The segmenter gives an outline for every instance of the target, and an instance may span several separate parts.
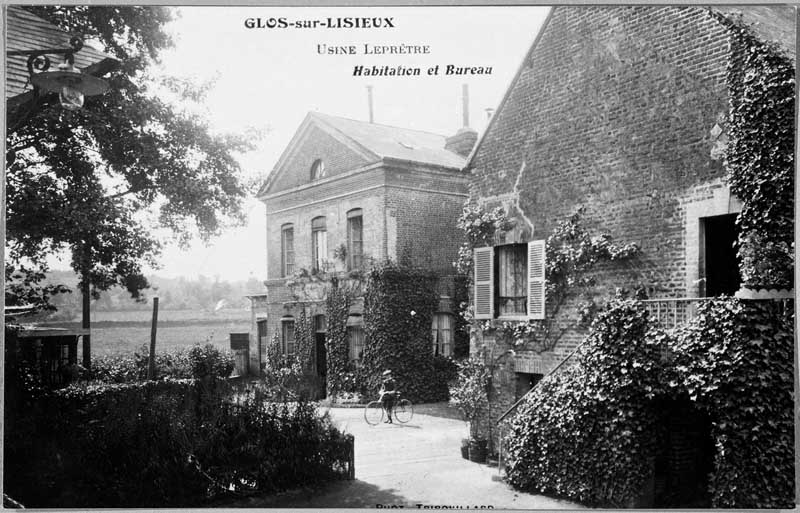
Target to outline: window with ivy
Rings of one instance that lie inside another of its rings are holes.
[[[433,314],[432,323],[432,329],[433,349],[434,355],[448,356],[452,356],[453,342],[453,320],[451,314],[441,313]]]
[[[282,337],[284,352],[287,356],[292,356],[295,352],[295,325],[294,320],[282,320]]]
[[[474,297],[475,319],[505,318],[510,319],[544,319],[545,309],[545,240],[539,240],[520,244],[512,244],[475,248],[473,253],[474,269]]]
[[[349,360],[358,365],[362,360],[364,348],[364,334],[363,325],[347,325],[347,331],[349,354]]]

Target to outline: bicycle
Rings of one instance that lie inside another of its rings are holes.
[[[399,398],[392,407],[392,418],[403,424],[409,422],[413,416],[413,406],[412,402],[404,398]],[[380,423],[384,420],[385,411],[381,402],[376,400],[368,403],[365,407],[364,416],[366,422],[370,425],[376,425]]]

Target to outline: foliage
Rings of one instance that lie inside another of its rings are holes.
[[[338,280],[332,280],[331,285],[327,290],[326,299],[327,330],[326,335],[326,381],[327,395],[332,398],[343,392],[355,392],[355,380],[349,383],[348,374],[354,370],[349,359],[349,344],[347,332],[347,320],[352,299],[351,295],[347,289],[339,286]]]
[[[224,352],[210,344],[202,345],[197,344],[188,350],[188,359],[191,371],[192,378],[202,379],[211,377],[223,379],[229,377],[233,372],[235,365],[233,355],[227,351]]]
[[[546,318],[542,320],[492,322],[485,321],[480,328],[484,331],[495,331],[513,347],[540,352],[552,350],[566,331],[589,324],[599,308],[594,299],[594,288],[597,284],[596,267],[605,263],[631,260],[642,252],[636,243],[615,243],[609,233],[594,235],[583,224],[584,207],[581,207],[567,219],[558,224],[547,238],[545,243],[546,263]],[[559,319],[558,315],[561,309],[568,301],[577,298],[583,299],[578,306],[579,319]],[[461,317],[471,321],[471,314],[465,310]]]
[[[427,385],[431,380],[433,371],[433,354],[431,333],[432,317],[438,304],[438,296],[436,292],[436,275],[428,271],[390,262],[376,266],[370,271],[364,296],[364,313],[365,345],[363,359],[368,391],[375,395],[381,383],[381,373],[386,369],[392,370],[398,389],[406,397],[415,402],[439,401],[447,398],[436,395]]]
[[[487,391],[489,386],[490,370],[486,367],[482,357],[474,355],[469,358],[457,364],[458,368],[456,382],[450,389],[450,403],[461,411],[465,419],[470,425],[470,432],[473,439],[478,437],[478,421],[488,413],[489,404]]]
[[[156,370],[156,379],[168,378],[177,379],[203,378],[211,376],[218,378],[228,378],[235,366],[233,355],[228,351],[223,351],[210,344],[195,344],[194,346],[170,351],[157,352],[155,356]],[[110,383],[127,383],[146,380],[149,360],[149,346],[143,345],[131,355],[106,355],[93,358],[91,369],[86,376],[86,380]]]
[[[119,68],[107,77],[111,90],[103,95],[87,97],[83,110],[69,112],[59,107],[56,95],[45,95],[35,104],[26,104],[9,114],[6,153],[7,275],[25,275],[18,283],[36,282],[47,269],[47,257],[68,248],[72,252],[72,268],[91,284],[93,296],[117,284],[136,296],[149,285],[142,272],[144,264],[155,265],[163,242],[156,237],[153,226],[168,228],[182,244],[196,234],[206,241],[227,226],[244,222],[242,203],[247,191],[241,180],[236,153],[252,150],[252,136],[215,135],[202,117],[175,103],[201,105],[207,88],[174,78],[153,76],[151,65],[172,42],[163,27],[173,18],[170,8],[155,6],[26,6],[25,8],[70,32],[76,31],[99,42],[105,51],[121,60]],[[33,286],[29,293],[38,295],[37,303],[46,303],[50,290]],[[141,213],[148,212],[154,221],[143,221]],[[19,301],[18,291],[7,300]]]
[[[727,76],[730,105],[728,132],[729,139],[725,152],[725,160],[731,192],[743,201],[742,211],[736,220],[740,228],[739,253],[743,283],[752,288],[792,288],[794,270],[795,84],[794,59],[785,54],[777,45],[760,40],[741,20],[716,14],[717,19],[727,26],[732,34]]]
[[[713,507],[787,507],[793,503],[792,334],[791,309],[780,315],[772,305],[727,298],[708,302],[687,328],[671,333],[649,328],[647,313],[638,301],[617,299],[598,315],[585,342],[578,353],[578,361],[541,381],[520,407],[511,424],[507,444],[510,461],[507,472],[510,483],[520,489],[566,497],[592,506],[626,507],[640,494],[643,484],[653,470],[652,463],[664,424],[665,403],[669,401],[687,401],[710,416],[717,453],[710,482]]]
[[[128,384],[73,386],[44,397],[25,410],[17,413],[13,431],[6,431],[4,489],[28,507],[127,507],[177,507],[202,506],[210,500],[233,493],[278,491],[332,479],[340,475],[348,453],[347,440],[308,403],[281,406],[265,404],[264,395],[254,391],[246,394],[235,404],[227,399],[230,389],[218,380],[165,380]]]
[[[503,208],[497,207],[487,212],[479,205],[471,200],[467,200],[457,221],[457,227],[463,231],[467,240],[459,247],[458,258],[453,264],[459,274],[463,276],[472,277],[472,253],[474,248],[482,246],[491,246],[496,232],[508,229],[511,225]]]
[[[470,337],[470,325],[463,314],[469,303],[469,285],[470,281],[468,277],[461,275],[454,276],[454,291],[451,305],[452,311],[457,313],[453,318],[453,356],[457,358],[467,357],[469,353]]]
[[[782,314],[775,303],[748,301],[719,300],[704,304],[700,307],[696,321],[677,333],[675,348],[677,369],[683,378],[682,385],[691,399],[716,417],[713,433],[717,448],[714,473],[711,480],[712,505],[717,508],[791,508],[794,503],[795,450],[793,408],[793,356],[794,334],[793,303],[788,303]]]
[[[315,334],[313,320],[308,316],[304,307],[302,307],[294,326],[295,342],[295,357],[300,368],[305,372],[311,372],[313,364],[312,360],[315,342]]]

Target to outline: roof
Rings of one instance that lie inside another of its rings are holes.
[[[461,169],[466,165],[466,159],[455,153],[445,149],[446,137],[435,133],[396,127],[339,117],[318,113],[310,113],[310,116],[335,129],[379,158],[390,158]]]
[[[71,34],[43,19],[30,13],[19,6],[8,5],[6,9],[7,28],[6,35],[6,51],[15,51],[41,50],[51,48],[69,48],[69,42]],[[32,90],[29,80],[26,56],[6,56],[6,101]],[[97,50],[85,43],[83,47],[79,52],[74,54],[75,66],[85,72],[93,74],[103,74],[118,62],[115,57]],[[59,64],[57,56],[48,55],[51,59],[51,67]],[[106,66],[97,66],[102,63]]]
[[[712,10],[727,16],[740,15],[744,23],[751,27],[756,36],[765,41],[770,41],[778,44],[793,60],[796,54],[796,11],[793,5],[737,5],[729,6],[719,5],[709,6]]]
[[[285,171],[284,166],[289,158],[302,142],[304,136],[311,126],[316,126],[333,136],[360,156],[366,163],[375,164],[387,159],[392,159],[425,165],[442,167],[460,171],[466,166],[467,159],[445,148],[447,137],[434,133],[361,121],[314,112],[309,112],[304,119],[258,192],[259,197],[268,194],[278,179]]]
[[[90,329],[84,328],[71,328],[54,326],[22,325],[18,334],[18,338],[43,338],[56,337],[77,336],[90,335],[91,333]]]

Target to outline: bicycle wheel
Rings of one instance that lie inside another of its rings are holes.
[[[378,401],[373,401],[368,403],[365,407],[364,413],[364,417],[367,423],[371,425],[376,425],[380,423],[383,417],[383,409],[382,404]]]
[[[400,399],[394,407],[394,416],[397,421],[401,423],[406,423],[410,421],[413,416],[413,404],[407,399]]]

